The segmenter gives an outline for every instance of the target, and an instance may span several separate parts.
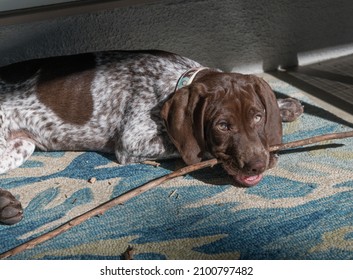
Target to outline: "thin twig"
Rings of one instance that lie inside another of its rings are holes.
[[[353,137],[353,131],[349,131],[347,132],[335,133],[322,135],[308,138],[291,142],[285,143],[283,143],[279,145],[272,146],[270,147],[270,151],[275,151],[302,146],[304,146],[316,143],[335,139],[339,139]]]
[[[220,162],[216,159],[212,159],[184,167],[164,176],[151,181],[141,186],[127,192],[104,203],[88,211],[81,215],[74,218],[53,230],[24,243],[1,254],[0,255],[0,259],[4,259],[24,251],[55,237],[68,230],[95,216],[104,214],[109,209],[117,205],[124,203],[130,199],[139,195],[163,183],[172,179],[192,172],[201,169],[208,167],[212,167]],[[296,141],[270,147],[272,152],[289,148],[312,144],[323,141],[342,138],[353,137],[353,131],[348,132],[328,134]]]

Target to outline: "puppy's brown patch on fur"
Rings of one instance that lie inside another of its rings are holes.
[[[86,54],[70,57],[50,58],[41,67],[37,90],[37,94],[39,101],[46,105],[56,113],[63,121],[74,124],[82,125],[90,120],[93,110],[93,101],[91,93],[91,87],[95,71],[95,65],[94,56],[90,54]]]

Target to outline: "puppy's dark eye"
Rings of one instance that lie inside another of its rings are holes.
[[[220,121],[217,125],[220,130],[225,131],[229,130],[229,126],[230,127],[228,123],[225,121]]]

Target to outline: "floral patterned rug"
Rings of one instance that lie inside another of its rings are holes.
[[[282,151],[277,167],[267,172],[263,181],[255,187],[245,188],[234,185],[231,178],[218,166],[202,170],[174,179],[109,210],[104,214],[93,218],[48,241],[12,257],[11,259],[125,259],[128,247],[133,259],[333,259],[353,259],[353,139],[342,139],[322,143],[317,145]],[[44,233],[114,197],[183,166],[180,160],[163,161],[159,167],[137,164],[123,166],[116,163],[113,156],[90,152],[36,152],[34,156],[22,167],[0,177],[0,186],[19,197],[25,209],[25,219],[13,226],[0,225],[0,253],[8,250]],[[270,76],[264,76],[279,97],[289,96],[301,99],[305,107],[305,113],[299,120],[284,125],[284,142],[300,139],[322,134],[352,130],[353,124],[348,123],[317,106],[299,90]]]

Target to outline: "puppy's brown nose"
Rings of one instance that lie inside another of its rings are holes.
[[[257,160],[248,161],[250,162],[245,163],[244,168],[244,169],[249,175],[253,175],[260,174],[264,172],[266,168],[266,164],[264,161],[256,159]]]

